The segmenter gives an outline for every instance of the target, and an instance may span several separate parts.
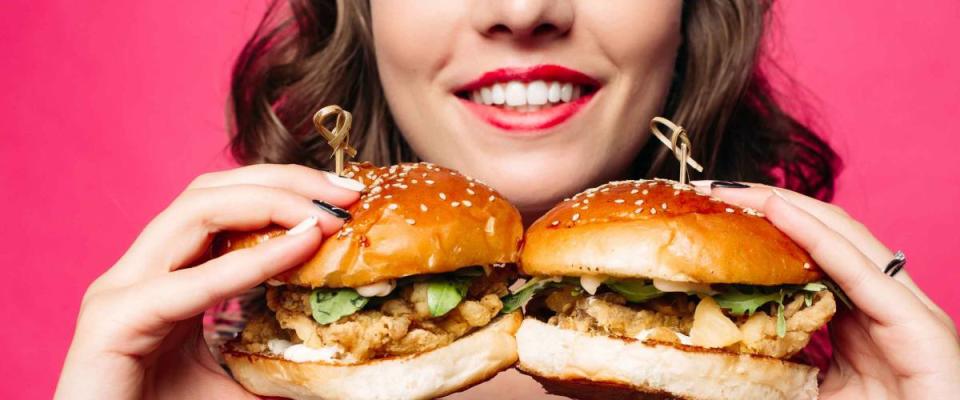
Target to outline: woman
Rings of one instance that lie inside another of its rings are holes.
[[[233,80],[234,154],[243,163],[257,165],[200,176],[163,212],[147,226],[128,252],[87,290],[57,393],[58,397],[121,398],[148,397],[251,398],[216,365],[199,335],[201,311],[303,261],[342,221],[310,204],[314,198],[344,207],[356,200],[362,184],[294,164],[329,170],[329,152],[323,139],[312,131],[310,116],[320,105],[339,104],[354,112],[353,142],[361,159],[383,164],[421,159],[452,167],[488,183],[514,202],[529,222],[568,194],[612,179],[677,175],[675,161],[646,131],[651,116],[664,115],[691,131],[692,156],[706,166],[701,178],[754,182],[748,186],[720,181],[699,181],[697,186],[727,201],[763,210],[774,224],[801,244],[854,301],[858,310],[838,315],[833,325],[834,359],[821,389],[823,398],[911,397],[944,399],[960,391],[960,351],[952,321],[901,272],[893,279],[879,270],[894,254],[841,209],[823,202],[831,197],[838,158],[820,138],[781,110],[771,96],[758,63],[767,4],[751,0],[679,2],[672,0],[631,1],[525,0],[444,1],[396,0],[290,2],[273,7],[237,62]],[[221,230],[250,230],[271,223],[292,227],[293,234],[209,261],[203,257],[211,236]]]

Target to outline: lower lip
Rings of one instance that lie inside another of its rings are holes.
[[[522,112],[510,110],[504,108],[476,103],[467,99],[459,99],[467,108],[481,119],[498,128],[509,131],[519,132],[544,130],[560,125],[581,111],[593,97],[596,92],[582,96],[571,103],[562,103],[533,112]]]

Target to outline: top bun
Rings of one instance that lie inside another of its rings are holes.
[[[763,285],[802,284],[820,279],[822,274],[808,254],[755,210],[735,206],[696,192],[692,187],[672,181],[658,179],[614,182],[590,189],[562,202],[539,219],[527,230],[521,261],[523,271],[532,275],[602,275],[625,278],[643,278],[714,284],[744,284]]]
[[[303,265],[275,278],[294,285],[313,287],[356,287],[405,276],[448,272],[467,266],[517,262],[523,229],[520,215],[517,209],[489,187],[452,170],[427,163],[408,163],[386,167],[376,167],[369,163],[349,164],[344,174],[367,185],[359,200],[348,209],[352,216],[337,233],[325,240],[317,254]],[[219,254],[254,245],[286,231],[282,227],[273,226],[254,232],[222,234],[215,242],[214,253]]]

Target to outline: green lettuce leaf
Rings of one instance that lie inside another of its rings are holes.
[[[730,313],[737,316],[747,315],[751,315],[762,306],[771,302],[782,303],[785,294],[782,289],[772,292],[765,292],[753,287],[742,288],[734,287],[730,288],[714,297],[720,307],[729,310]]]
[[[653,286],[652,282],[636,279],[630,279],[626,280],[609,280],[604,283],[608,288],[624,297],[628,302],[639,303],[659,297],[666,294]]]
[[[431,316],[436,317],[443,316],[456,307],[466,295],[470,284],[470,280],[461,278],[437,278],[428,282],[427,291],[427,303]]]
[[[501,312],[503,314],[511,313],[521,308],[537,293],[549,287],[558,283],[560,279],[555,277],[551,278],[533,277],[513,293],[501,298],[503,305]]]
[[[341,318],[355,313],[363,308],[368,303],[368,298],[361,296],[352,288],[334,289],[322,288],[314,290],[310,295],[309,300],[313,319],[320,324],[327,324],[335,322]]]

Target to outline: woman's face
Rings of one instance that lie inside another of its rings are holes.
[[[379,74],[392,115],[407,141],[422,159],[456,169],[491,185],[516,204],[530,218],[552,207],[561,198],[605,180],[620,178],[648,138],[648,121],[661,110],[671,82],[677,50],[681,42],[680,22],[682,2],[671,0],[372,0],[372,26]]]

